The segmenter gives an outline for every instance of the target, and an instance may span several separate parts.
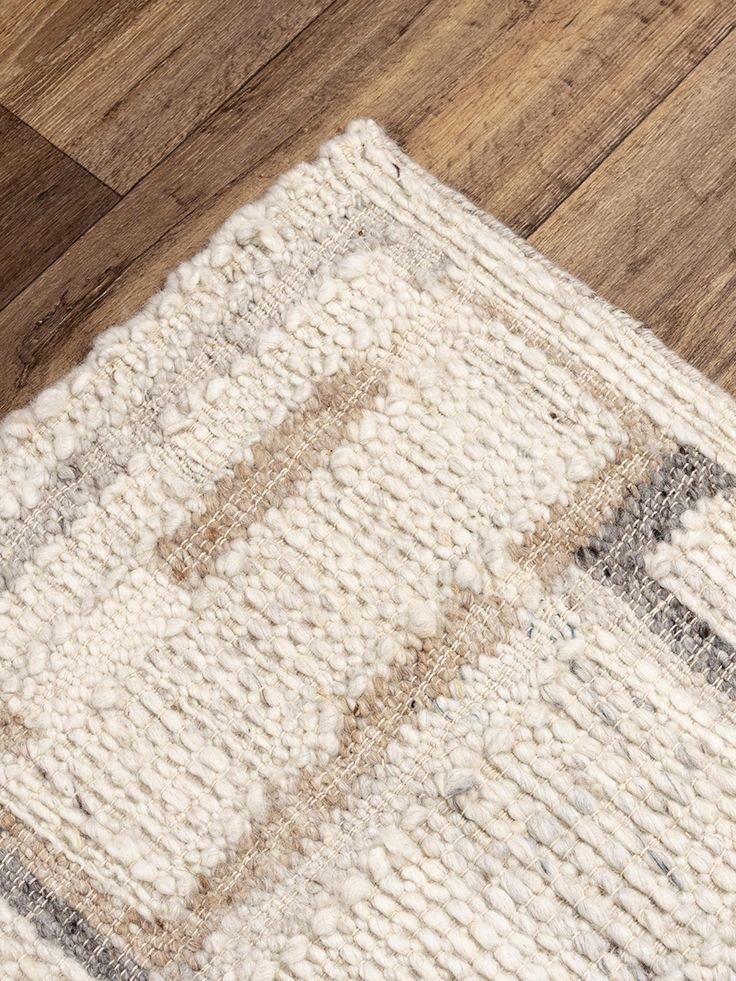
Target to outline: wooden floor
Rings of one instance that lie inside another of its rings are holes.
[[[488,209],[610,300],[647,322],[664,340],[736,394],[736,10],[734,0],[174,0],[5,0],[0,7],[0,276],[0,412],[21,405],[83,356],[95,333],[133,313],[172,267],[201,246],[227,214],[262,192],[273,179],[357,115],[372,116],[423,165]]]

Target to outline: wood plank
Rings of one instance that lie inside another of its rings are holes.
[[[93,0],[55,0],[49,3],[30,4],[25,0],[6,0],[0,7],[0,101],[93,173],[123,193],[326,7],[330,0],[272,0],[265,4],[244,0],[137,0],[127,3]]]
[[[0,306],[7,304],[14,297],[88,228],[118,201],[120,197],[5,109],[0,106],[0,213],[5,231],[0,237]]]
[[[720,38],[732,16],[730,0],[663,7],[653,0],[589,0],[599,18],[570,18],[570,0],[541,0],[535,5],[506,0],[490,7],[485,0],[459,0],[450,7],[438,0],[349,0],[333,6],[181,145],[0,316],[0,334],[7,338],[8,355],[0,383],[0,408],[21,404],[80,358],[97,331],[133,313],[173,266],[200,247],[221,221],[240,204],[262,192],[283,169],[314,152],[319,143],[356,115],[372,115],[407,144],[419,161],[447,180],[446,144],[437,140],[431,122],[446,106],[464,106],[468,66],[473,66],[472,103],[464,117],[492,115],[500,90],[475,84],[481,63],[490,71],[497,58],[538,88],[540,55],[555,49],[577,64],[576,53],[598,23],[607,24],[614,9],[626,44],[632,33],[623,30],[624,15],[640,24],[642,15],[662,18],[657,32],[643,31],[635,63],[650,65],[629,79],[626,56],[607,59],[607,84],[598,84],[588,95],[561,100],[558,80],[566,65],[546,54],[546,98],[538,91],[533,114],[524,102],[516,117],[510,103],[493,152],[471,159],[481,205],[494,204],[493,188],[506,187],[502,217],[516,216],[516,229],[531,226],[581,182],[609,148],[641,119],[675,81],[670,63],[675,60],[682,74]],[[508,180],[521,129],[539,159],[546,160],[549,146],[556,146],[546,181],[553,190],[541,200],[538,170],[523,167],[518,180]],[[579,135],[573,142],[555,142],[561,126]],[[608,26],[600,44],[615,45],[616,33]]]
[[[671,98],[660,106],[531,237],[536,246],[609,299],[649,325],[668,345],[736,395],[736,153],[733,146],[736,129],[736,31],[702,62]]]
[[[433,168],[449,182],[522,235],[529,235],[575,186],[629,133],[736,24],[734,0],[696,0],[684,4],[676,0],[637,0],[633,3],[590,0],[584,4],[569,2],[536,4],[535,15],[514,25],[488,50],[428,117],[404,133],[410,154],[431,160]]]

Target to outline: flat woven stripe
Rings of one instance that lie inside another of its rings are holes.
[[[728,981],[736,975],[736,416],[731,399],[632,322],[414,164],[370,121],[358,121],[223,225],[203,252],[177,269],[139,315],[102,335],[84,364],[0,425],[0,979],[142,981],[282,981],[286,979],[584,979]]]

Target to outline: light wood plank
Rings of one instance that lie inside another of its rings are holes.
[[[736,31],[688,77],[674,95],[659,107],[531,237],[534,244],[610,300],[649,325],[659,337],[720,384],[736,395],[736,149]]]
[[[456,181],[482,204],[496,209],[519,230],[532,226],[590,173],[610,147],[631,130],[675,83],[673,58],[682,76],[722,36],[732,15],[729,1],[666,6],[657,31],[644,31],[640,18],[654,16],[661,5],[647,0],[589,0],[599,18],[572,17],[570,0],[543,0],[533,5],[509,0],[490,7],[485,0],[459,0],[450,7],[439,0],[350,0],[333,6],[190,137],[0,315],[0,332],[7,340],[9,355],[0,383],[0,407],[19,405],[78,360],[97,331],[132,314],[172,267],[197,249],[233,209],[262,192],[286,167],[312,154],[319,144],[355,115],[372,115],[442,179],[457,179],[437,122],[445,112],[447,126],[460,138],[461,122],[452,130],[450,120],[493,117],[503,84],[481,86],[479,77],[495,78],[493,65],[500,59],[507,79],[525,79],[536,92],[533,103],[506,101],[496,141],[481,154],[469,154],[474,184]],[[614,45],[616,34],[609,25],[612,10],[627,45],[635,34],[623,27],[630,21],[642,27],[639,49],[628,57],[620,53],[601,64],[602,81],[591,91],[562,101],[559,88],[565,53],[575,68],[578,48],[588,43],[597,23],[607,26],[599,44]],[[550,191],[540,195],[540,169],[529,166],[512,175],[522,135],[528,152],[541,161],[555,147],[546,181]],[[558,143],[560,129],[577,135]],[[648,69],[629,74],[631,61]],[[493,198],[495,188],[505,188],[502,199]]]
[[[243,0],[134,0],[124,3],[76,0],[30,3],[25,0],[5,0],[0,7],[0,101],[90,171],[122,193],[130,187],[327,6],[330,0],[270,0],[266,4]]]
[[[76,239],[119,200],[117,195],[6,110],[0,106],[0,213],[3,231],[0,235],[0,307],[9,302]]]
[[[696,0],[685,4],[668,0],[634,0],[630,2],[587,0],[585,4],[564,1],[534,4],[532,17],[518,15],[524,4],[514,4],[513,19],[426,117],[400,132],[411,154],[430,162],[435,172],[519,233],[527,236],[685,76],[736,24],[736,8],[731,0]]]

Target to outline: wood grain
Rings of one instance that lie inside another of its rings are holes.
[[[736,130],[736,36],[735,32],[693,72],[673,96],[661,105],[532,236],[531,242],[607,298],[648,324],[667,344],[736,395],[736,155],[732,138]]]
[[[0,306],[5,305],[15,296],[118,200],[118,195],[80,167],[6,110],[0,107],[0,212],[4,230],[0,237]]]
[[[410,153],[427,161],[442,178],[523,235],[529,235],[649,112],[727,35],[736,22],[734,0],[696,0],[684,4],[676,0],[637,0],[631,3],[590,0],[583,5],[561,0],[535,5],[532,16],[521,18],[478,58],[429,116],[403,132]]]
[[[35,4],[23,0],[5,0],[0,7],[0,102],[115,189],[123,193],[327,6],[330,0],[269,0],[268,4],[233,0],[135,0],[125,3],[94,0],[60,0]]]
[[[423,164],[524,233],[538,227],[619,145],[621,154],[655,106],[666,106],[699,61],[706,65],[734,22],[731,0],[592,0],[584,7],[569,0],[455,0],[346,0],[334,3],[199,126],[0,315],[0,331],[8,352],[0,383],[0,411],[22,403],[81,358],[96,332],[132,314],[178,262],[199,248],[232,210],[263,191],[285,168],[302,159],[355,115],[372,115]],[[727,133],[716,135],[726,147]]]

